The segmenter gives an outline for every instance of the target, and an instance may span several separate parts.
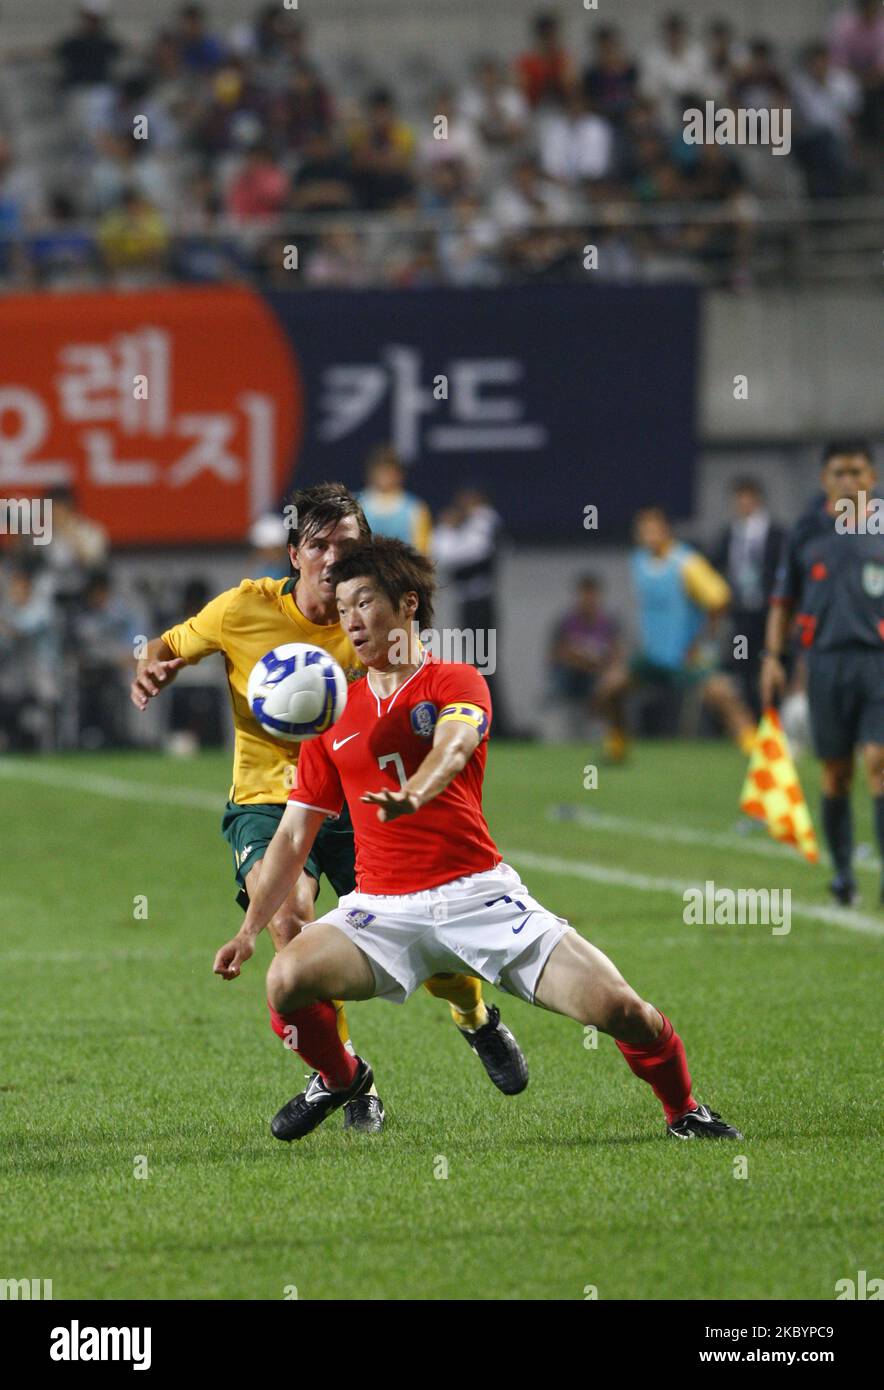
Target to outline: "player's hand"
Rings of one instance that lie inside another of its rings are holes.
[[[394,791],[385,789],[379,792],[368,792],[362,795],[360,801],[378,805],[377,818],[383,822],[390,821],[404,815],[412,814],[419,809],[416,797],[403,789]]]
[[[168,660],[153,660],[144,664],[138,671],[130,689],[130,698],[137,708],[143,711],[149,700],[157,695],[172,681],[179,670],[186,664],[183,658],[176,658]]]
[[[762,708],[766,709],[778,705],[785,693],[787,680],[785,671],[782,661],[773,655],[767,655],[762,658],[760,688]]]
[[[220,948],[216,955],[213,968],[213,973],[219,974],[223,979],[230,980],[239,976],[241,968],[252,956],[254,952],[254,946],[251,939],[239,935]]]

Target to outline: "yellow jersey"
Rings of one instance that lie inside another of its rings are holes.
[[[163,632],[162,639],[174,653],[191,665],[216,651],[224,654],[235,729],[233,780],[228,799],[238,804],[283,804],[294,785],[299,743],[276,740],[258,724],[251,712],[246,697],[248,679],[253,666],[274,647],[291,642],[304,642],[323,648],[341,665],[349,682],[359,678],[365,671],[340,624],[317,625],[303,615],[294,601],[295,579],[247,579],[211,600],[197,615]]]

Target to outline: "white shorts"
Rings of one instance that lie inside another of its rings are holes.
[[[376,996],[401,1004],[429,977],[440,972],[471,973],[533,1004],[538,978],[553,948],[571,927],[564,919],[554,916],[531,896],[512,867],[500,862],[494,869],[460,878],[425,891],[401,895],[374,895],[357,891],[340,898],[338,907],[321,918],[344,932],[369,959],[376,979]]]

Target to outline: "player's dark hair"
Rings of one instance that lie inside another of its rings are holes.
[[[357,519],[361,539],[368,539],[372,533],[360,502],[342,482],[320,483],[308,488],[293,491],[287,504],[294,508],[294,524],[289,527],[287,543],[296,548],[309,538],[334,527],[343,519],[352,516]]]
[[[429,628],[433,620],[433,602],[437,585],[433,563],[413,547],[400,540],[391,537],[373,536],[370,540],[349,542],[342,550],[341,558],[331,567],[330,576],[334,584],[362,577],[371,577],[397,610],[405,594],[411,592],[417,593],[418,603],[415,618],[421,630]]]
[[[857,437],[831,440],[824,447],[821,466],[825,467],[833,457],[843,455],[853,455],[857,454],[865,456],[869,463],[873,463],[873,457],[871,445],[868,439]]]

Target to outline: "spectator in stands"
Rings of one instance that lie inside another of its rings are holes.
[[[386,272],[386,283],[397,288],[426,288],[442,285],[444,276],[439,257],[437,238],[434,232],[420,231],[410,238],[404,249],[393,254]]]
[[[854,73],[832,65],[826,44],[814,43],[804,51],[801,66],[792,81],[793,100],[797,129],[793,143],[806,174],[808,194],[812,197],[838,197],[849,191],[853,170],[852,146],[853,140],[852,118],[861,110],[862,90]]]
[[[636,98],[639,76],[637,64],[625,51],[619,31],[615,26],[604,24],[593,30],[593,57],[582,75],[582,87],[590,109],[614,124],[619,125]]]
[[[574,87],[559,110],[546,116],[540,125],[539,138],[539,161],[544,174],[565,184],[600,181],[608,177],[612,170],[614,144],[611,124],[603,117],[588,110],[585,94],[580,87]]]
[[[463,93],[460,106],[462,118],[472,125],[489,151],[506,153],[525,139],[529,122],[528,106],[521,92],[505,76],[501,65],[496,58],[486,56],[479,59],[474,66],[474,82]]]
[[[495,254],[499,240],[493,221],[483,208],[481,200],[476,192],[468,189],[458,194],[452,207],[452,225],[439,233],[438,241],[439,259],[446,283],[462,286],[495,284],[500,282],[500,273]]]
[[[198,151],[212,157],[254,146],[264,138],[267,115],[267,104],[264,94],[255,82],[243,58],[232,58],[212,76],[210,100],[195,120],[193,139]]]
[[[549,672],[554,706],[563,717],[552,721],[559,737],[578,738],[585,737],[587,722],[598,710],[596,696],[610,671],[623,662],[624,654],[618,624],[602,605],[603,584],[597,576],[587,573],[577,583],[572,607],[555,622],[549,652]]]
[[[641,61],[641,92],[658,104],[662,120],[673,132],[682,127],[686,96],[710,91],[713,85],[702,45],[691,39],[686,21],[679,14],[671,14],[662,21],[660,43],[644,55]]]
[[[859,117],[860,128],[865,138],[872,144],[880,141],[884,132],[884,11],[877,0],[854,0],[854,4],[837,15],[833,24],[831,36],[831,55],[834,63],[852,72],[860,81],[863,91],[863,103]]]
[[[686,186],[680,171],[664,141],[656,134],[644,133],[630,141],[629,164],[629,176],[633,195],[639,202],[648,203],[670,200],[677,201],[686,197]]]
[[[288,49],[289,37],[297,29],[303,29],[295,11],[281,5],[278,0],[260,6],[253,20],[235,27],[232,37],[232,49],[254,62],[262,86],[269,91],[276,92],[284,88],[289,75],[297,65]]]
[[[761,712],[758,682],[761,651],[764,646],[767,611],[785,531],[773,522],[769,513],[762,484],[751,476],[736,479],[731,489],[732,520],[717,538],[710,557],[713,566],[728,582],[732,595],[730,615],[732,634],[746,637],[748,651],[737,653],[732,641],[726,649],[727,654],[724,665],[738,685],[743,699],[757,715]]]
[[[430,174],[439,164],[457,164],[472,178],[477,177],[482,170],[482,147],[473,125],[456,110],[453,91],[447,87],[438,90],[430,102],[427,114],[428,128],[417,149],[417,167],[425,175]]]
[[[436,160],[424,176],[418,196],[418,205],[422,210],[437,214],[443,212],[452,213],[459,199],[469,192],[473,184],[466,166],[458,159]]]
[[[0,604],[0,751],[17,751],[46,747],[50,741],[55,709],[58,699],[58,664],[59,650],[58,627],[48,589],[37,582],[34,559],[21,557],[7,571],[3,600]]]
[[[96,286],[99,261],[95,239],[90,230],[80,225],[76,207],[70,195],[58,190],[50,198],[50,226],[34,235],[30,242],[30,259],[36,284],[41,288],[54,289],[77,289],[90,288]]]
[[[364,237],[349,228],[335,228],[322,233],[316,246],[308,255],[305,267],[305,281],[313,287],[344,288],[358,288],[367,286],[371,281],[371,268]]]
[[[114,96],[113,79],[123,48],[110,32],[106,22],[107,0],[90,0],[79,6],[80,19],[78,27],[58,44],[55,50],[60,70],[60,85],[67,98],[67,120],[72,133],[89,141],[98,130],[106,127]]]
[[[357,496],[373,532],[405,541],[424,554],[430,553],[432,530],[431,513],[423,500],[405,490],[406,469],[393,446],[388,444],[377,447],[369,457],[366,468],[364,489]]]
[[[219,234],[218,222],[222,209],[222,203],[210,171],[195,175],[187,181],[177,220],[177,234],[173,246],[173,268],[177,279],[195,283],[225,282],[238,278],[244,270],[244,250],[235,236]]]
[[[685,243],[698,257],[704,267],[713,271],[715,280],[728,279],[735,288],[745,288],[749,281],[749,264],[757,220],[757,201],[749,191],[741,166],[730,149],[716,144],[695,147],[696,158],[685,182],[686,195],[699,201],[718,204],[722,213],[729,215],[720,221],[698,223],[689,229]]]
[[[289,181],[286,172],[277,162],[269,146],[260,144],[247,153],[241,168],[229,185],[226,196],[226,212],[239,223],[254,223],[277,217],[285,208],[289,191]]]
[[[167,215],[174,215],[180,205],[181,193],[179,186],[180,164],[155,151],[151,140],[134,139],[131,131],[127,135],[115,136],[101,131],[96,135],[93,155],[80,183],[84,205],[90,214],[99,215],[119,205],[128,190],[135,190],[141,197]]]
[[[301,162],[294,177],[290,205],[295,211],[332,212],[350,209],[356,205],[356,188],[348,152],[339,146],[328,131],[313,133],[303,148]]]
[[[398,117],[392,92],[386,88],[376,88],[366,99],[364,116],[352,132],[351,141],[352,166],[361,207],[373,211],[390,208],[414,192],[414,180],[412,171],[415,149],[415,137],[411,127]]]
[[[116,62],[121,53],[121,44],[109,33],[105,18],[108,8],[107,0],[85,0],[79,6],[80,21],[77,30],[59,42],[56,52],[61,71],[60,78],[62,87],[68,90],[79,88],[107,88],[112,81]]]
[[[514,167],[509,177],[493,198],[493,214],[499,227],[507,235],[525,231],[537,222],[553,225],[566,220],[571,214],[571,200],[566,191],[544,177],[535,157],[523,156]]]
[[[108,127],[109,133],[122,140],[132,140],[136,129],[143,132],[135,142],[145,152],[149,150],[152,154],[168,154],[176,151],[181,143],[181,132],[178,120],[164,100],[157,97],[152,76],[145,72],[128,77],[118,85]]]
[[[158,33],[146,66],[153,79],[153,98],[175,119],[182,122],[194,103],[194,88],[192,76],[184,66],[176,37],[173,31],[165,29]]]
[[[44,208],[44,192],[41,177],[35,169],[22,163],[16,156],[9,140],[0,134],[0,234],[17,235],[34,227],[42,215]]]
[[[119,205],[106,213],[99,223],[98,240],[105,263],[121,283],[139,284],[165,267],[170,239],[168,226],[160,211],[138,189],[130,188],[124,192]]]
[[[82,605],[73,617],[73,636],[79,674],[78,697],[79,744],[84,748],[117,747],[127,742],[128,688],[136,638],[141,628],[138,617],[124,601],[113,593],[109,574],[105,570],[92,573],[85,590]]]
[[[289,70],[298,70],[305,69],[316,72],[318,65],[309,51],[309,33],[307,24],[301,19],[290,12],[284,34],[283,53],[285,64]]]
[[[728,104],[736,108],[768,112],[790,106],[790,94],[785,76],[776,60],[772,46],[766,39],[754,38],[748,42],[748,59],[738,68]],[[741,165],[753,189],[762,196],[799,196],[803,191],[800,173],[794,160],[772,156],[770,147],[759,144],[742,146],[739,152]]]
[[[506,184],[497,191],[492,204],[493,219],[503,240],[501,251],[503,259],[515,273],[534,277],[552,270],[572,254],[575,242],[566,225],[572,214],[572,202],[567,190],[545,177],[534,159],[527,156],[519,160]]]
[[[284,88],[272,103],[268,124],[272,137],[279,140],[282,148],[301,153],[315,136],[329,135],[334,121],[334,107],[330,92],[317,73],[308,66],[294,68],[288,75]]]
[[[789,92],[785,77],[775,60],[773,48],[770,42],[762,38],[754,38],[749,41],[747,58],[736,73],[731,92],[733,106],[757,110],[770,110],[788,104]]]
[[[733,27],[727,20],[717,19],[710,22],[706,31],[706,68],[708,75],[708,83],[706,95],[720,104],[726,100],[732,88],[737,70],[746,58],[735,41]]]
[[[226,56],[225,47],[219,37],[209,32],[206,27],[205,7],[201,4],[191,3],[182,6],[179,11],[176,35],[183,65],[194,74],[209,74],[222,65]]]
[[[533,46],[518,58],[516,68],[524,97],[531,108],[536,109],[548,101],[563,101],[575,84],[576,76],[571,59],[561,41],[559,18],[554,12],[545,11],[535,16],[532,27],[534,39]]]

